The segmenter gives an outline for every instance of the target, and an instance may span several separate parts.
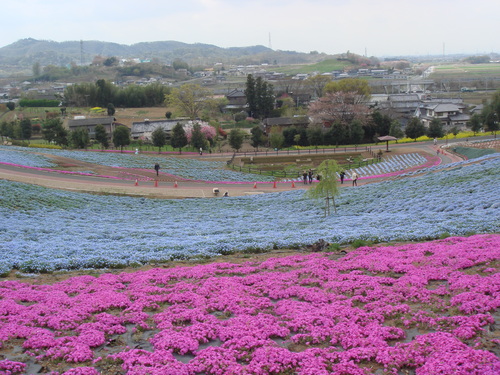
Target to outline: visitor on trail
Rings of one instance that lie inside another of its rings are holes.
[[[436,144],[437,146],[437,138],[434,138],[434,142],[433,140],[435,146]]]
[[[306,184],[307,184],[308,175],[307,171],[304,171],[303,174],[303,183]]]
[[[313,174],[312,169],[309,169],[308,175],[309,183],[310,184],[312,184],[313,178]]]
[[[202,152],[203,150],[200,146],[199,150],[199,154],[202,155]]]
[[[353,172],[351,176],[352,178],[352,180],[353,186],[357,186],[357,180],[359,177],[357,173],[355,172]]]
[[[158,177],[159,173],[160,166],[157,162],[154,166],[155,172],[156,170],[156,174]]]
[[[223,196],[224,197],[229,197],[229,195],[227,191],[226,191]]]
[[[340,173],[340,178],[341,184],[343,184],[345,176],[345,172],[343,169]]]

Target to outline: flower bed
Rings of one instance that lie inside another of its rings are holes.
[[[364,185],[354,189],[343,189],[336,199],[339,214],[323,217],[323,202],[308,199],[301,190],[244,197],[182,200],[157,200],[138,198],[94,195],[55,190],[0,180],[0,249],[2,256],[0,263],[0,274],[16,268],[24,272],[48,272],[59,269],[120,267],[150,262],[213,256],[239,251],[249,251],[288,247],[299,247],[310,244],[321,238],[332,243],[349,243],[358,239],[380,242],[400,240],[423,240],[439,238],[443,233],[458,235],[500,231],[499,215],[500,209],[497,188],[500,184],[500,155],[480,163],[462,162],[453,169],[417,177]]]
[[[430,375],[469,374],[499,374],[500,368],[498,335],[489,328],[498,316],[500,304],[500,235],[477,235],[466,238],[454,237],[426,243],[360,248],[339,259],[327,253],[293,256],[239,264],[222,263],[127,273],[75,277],[50,285],[36,285],[14,281],[0,281],[0,349],[4,359],[0,361],[0,372],[6,374],[38,373],[43,363],[45,373],[56,374],[173,374],[177,375],[216,374],[291,374],[306,375],[329,374],[407,374]]]
[[[31,166],[32,167],[48,167],[46,159],[32,152],[37,152],[69,158],[86,162],[96,164],[119,168],[147,169],[152,170],[155,163],[159,162],[161,166],[161,173],[164,173],[177,176],[181,178],[203,181],[239,181],[237,182],[271,181],[275,178],[271,176],[258,175],[247,173],[238,172],[231,170],[225,169],[227,163],[219,161],[204,161],[188,158],[180,158],[173,156],[168,157],[149,154],[141,154],[137,155],[129,153],[58,150],[39,149],[33,148],[12,147],[0,146],[0,162],[6,162],[14,164]],[[6,150],[12,150],[9,155]],[[9,159],[4,160],[4,156]]]

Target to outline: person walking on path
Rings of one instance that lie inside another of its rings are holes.
[[[341,184],[343,184],[345,176],[345,172],[343,169],[340,173],[340,178]]]
[[[313,178],[313,173],[312,169],[309,169],[308,176],[309,184],[312,184]]]
[[[306,184],[307,184],[308,175],[306,170],[305,172],[304,170],[303,175],[303,183]]]
[[[156,174],[158,177],[159,173],[160,166],[157,162],[154,166],[155,172],[156,170]]]
[[[352,180],[353,186],[357,186],[357,180],[359,177],[357,173],[355,172],[353,172],[351,176],[352,178]]]

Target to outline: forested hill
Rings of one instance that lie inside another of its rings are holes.
[[[290,51],[275,51],[264,46],[237,47],[225,48],[207,44],[190,44],[174,41],[143,42],[129,45],[98,41],[73,41],[59,42],[26,38],[1,48],[0,49],[0,66],[30,67],[37,62],[42,66],[51,65],[65,65],[73,63],[80,63],[89,64],[95,56],[126,58],[137,58],[143,60],[150,60],[155,59],[164,64],[169,64],[176,59],[180,59],[191,65],[208,65],[220,62],[226,64],[255,64],[270,63],[289,64],[314,62],[325,58],[325,54],[311,53],[301,53]]]

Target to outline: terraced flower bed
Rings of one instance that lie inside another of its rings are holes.
[[[439,238],[442,234],[463,235],[473,233],[500,232],[498,190],[500,183],[500,155],[477,162],[468,161],[456,164],[453,168],[417,177],[364,185],[354,189],[344,189],[336,200],[338,214],[324,217],[323,202],[307,198],[302,190],[243,197],[182,200],[158,200],[128,197],[100,196],[55,190],[0,180],[0,253],[0,275],[14,268],[25,272],[50,272],[60,269],[119,267],[155,262],[166,262],[177,259],[204,258],[240,251],[252,252],[280,248],[299,248],[323,239],[331,243],[345,244],[360,239],[378,242],[423,240]]]
[[[394,374],[442,375],[457,374],[500,374],[500,336],[495,324],[500,306],[500,235],[477,235],[466,238],[454,237],[427,243],[358,248],[341,258],[329,253],[290,256],[240,264],[218,263],[189,267],[157,268],[141,272],[74,277],[51,285],[39,285],[17,281],[0,281],[0,374],[38,373],[75,375],[116,374],[149,375],[281,374],[313,375],[324,374]]]

